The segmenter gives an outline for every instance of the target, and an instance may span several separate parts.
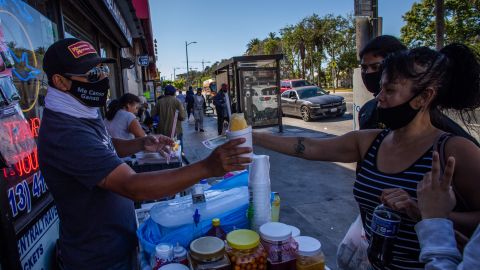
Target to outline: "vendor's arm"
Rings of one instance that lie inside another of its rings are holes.
[[[246,164],[251,162],[250,158],[239,157],[239,155],[246,153],[251,152],[251,148],[238,148],[237,146],[244,142],[244,139],[235,139],[215,149],[209,157],[197,163],[177,169],[140,173],[135,173],[127,164],[121,164],[116,168],[104,179],[97,186],[112,191],[136,201],[157,199],[175,194],[193,185],[202,179],[219,176],[223,176],[226,172],[243,170],[246,166],[240,164]]]
[[[280,136],[265,132],[253,131],[253,138],[254,144],[285,154],[311,160],[343,162],[354,162],[362,160],[371,143],[380,131],[378,130],[363,130],[350,132],[342,136],[327,138],[288,137]]]
[[[114,138],[112,138],[112,142],[119,157],[126,157],[145,150],[152,152],[162,152],[166,146],[174,146],[174,141],[166,136],[158,135],[155,136],[151,135],[142,137],[130,140],[126,140]]]
[[[477,165],[480,160],[480,150],[475,144],[468,140],[461,137],[452,137],[447,143],[445,151],[446,157],[453,156],[456,162],[455,173],[453,179],[453,185],[457,194],[457,205],[462,199],[469,209],[469,212],[452,212],[449,217],[454,223],[454,227],[462,233],[468,236],[470,236],[480,222],[480,166]]]

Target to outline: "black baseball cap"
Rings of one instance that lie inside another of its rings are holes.
[[[66,38],[53,43],[47,50],[43,59],[43,69],[50,81],[54,74],[59,74],[61,75],[66,73],[75,74],[84,74],[94,67],[101,63],[114,63],[117,61],[112,58],[103,58],[99,56],[95,48],[88,42],[73,38]]]

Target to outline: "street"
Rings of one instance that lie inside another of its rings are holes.
[[[315,237],[321,241],[323,251],[326,257],[327,265],[332,269],[336,269],[336,255],[338,244],[343,238],[350,225],[358,214],[358,209],[352,194],[352,187],[354,180],[354,164],[346,164],[326,162],[310,161],[288,156],[267,150],[254,145],[254,153],[269,155],[271,167],[270,174],[272,190],[279,192],[281,199],[281,206],[280,221],[298,227],[302,235]],[[352,130],[351,99],[352,93],[341,93],[346,97],[348,110],[344,117],[311,121],[307,123],[299,118],[283,117],[284,129],[282,136],[323,137],[340,135]],[[208,116],[205,120],[206,133],[195,133],[192,123],[184,122],[185,153],[190,162],[197,161],[207,156],[209,151],[200,144],[202,140],[216,136],[216,119]],[[268,128],[272,132],[278,132],[278,128]]]

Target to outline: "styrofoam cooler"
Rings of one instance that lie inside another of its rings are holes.
[[[249,170],[249,213],[250,225],[252,229],[257,231],[261,225],[271,221],[271,206],[270,202],[271,198],[271,192],[269,172],[270,167],[269,160],[269,156],[263,155],[253,155]]]

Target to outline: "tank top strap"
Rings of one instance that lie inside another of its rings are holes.
[[[378,150],[381,144],[385,138],[390,132],[390,130],[388,129],[384,129],[378,134],[372,143],[364,157],[364,160],[368,160],[372,163],[370,164],[375,164],[376,162],[376,157],[378,153]]]

